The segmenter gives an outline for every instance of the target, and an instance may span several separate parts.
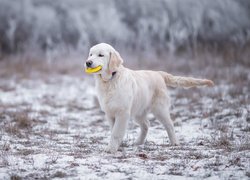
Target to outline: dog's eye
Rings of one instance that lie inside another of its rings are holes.
[[[88,55],[91,56],[92,56],[92,54]]]
[[[101,57],[105,56],[102,54],[97,55],[100,57]]]

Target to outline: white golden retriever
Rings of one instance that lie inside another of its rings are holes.
[[[213,86],[213,82],[211,80],[203,79],[198,79],[187,77],[174,76],[166,72],[145,70],[136,71],[123,67],[123,60],[118,52],[111,46],[108,44],[103,43],[93,46],[90,50],[89,55],[85,65],[85,71],[95,69],[95,72],[90,72],[95,75],[97,93],[99,102],[102,110],[105,112],[105,116],[109,123],[112,133],[110,141],[106,151],[113,153],[117,151],[124,137],[129,118],[136,120],[134,121],[139,125],[141,130],[138,138],[135,143],[137,145],[143,144],[145,140],[148,131],[149,123],[146,117],[148,112],[152,112],[157,119],[162,123],[168,134],[168,136],[172,145],[178,145],[179,143],[176,137],[172,120],[171,120],[169,111],[170,101],[167,90],[167,86],[188,88],[198,86]]]

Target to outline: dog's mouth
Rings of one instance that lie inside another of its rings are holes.
[[[85,68],[85,72],[89,74],[95,73],[101,71],[102,67],[100,64],[99,66],[92,68],[88,68],[90,67]]]

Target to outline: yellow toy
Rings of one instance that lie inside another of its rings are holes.
[[[85,72],[89,74],[97,72],[101,70],[102,68],[102,66],[98,65],[100,66],[98,66],[94,68],[87,68],[86,67]]]

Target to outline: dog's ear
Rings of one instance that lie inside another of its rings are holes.
[[[113,72],[117,71],[118,67],[123,63],[123,60],[120,55],[117,51],[112,51],[114,52],[110,52],[109,68],[110,73],[111,72]]]

